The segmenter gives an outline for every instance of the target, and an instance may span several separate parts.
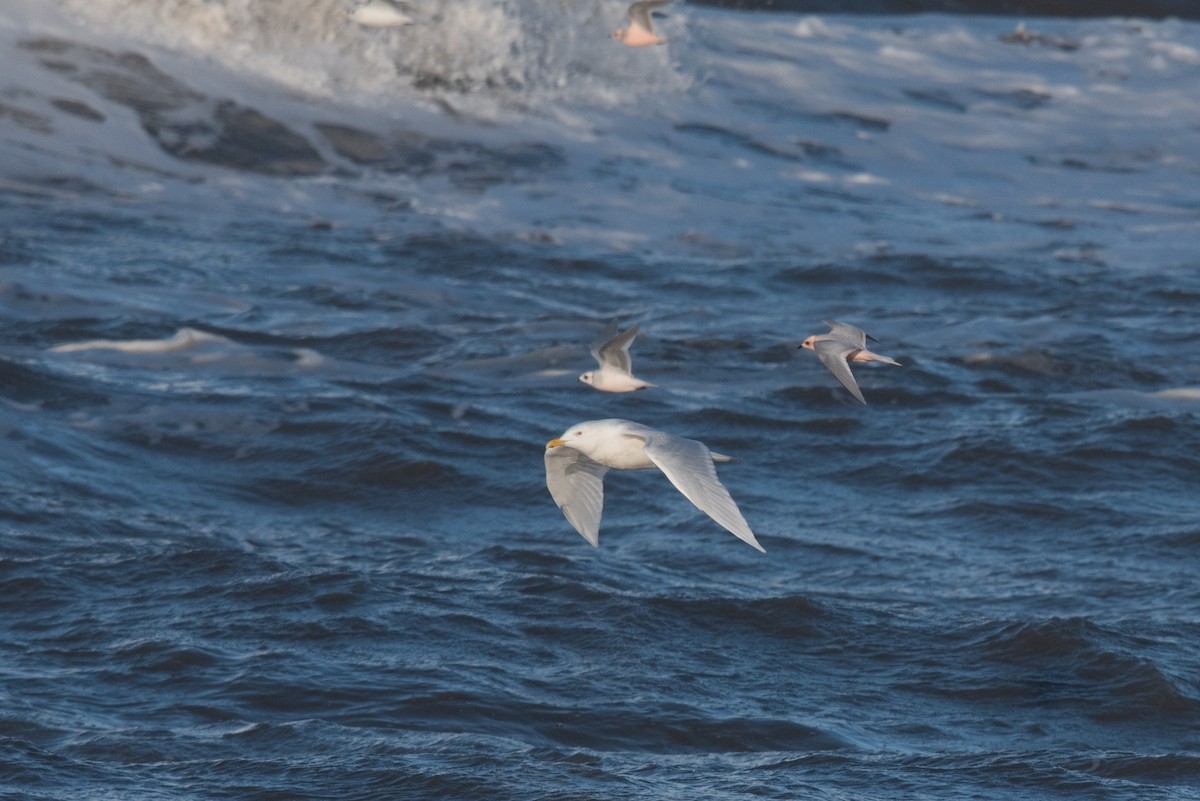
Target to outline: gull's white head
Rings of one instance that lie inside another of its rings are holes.
[[[591,385],[594,383],[595,377],[595,371],[587,371],[579,376],[578,380],[586,384]]]
[[[800,347],[810,349],[815,349],[815,345],[816,335],[807,337],[802,343]]]
[[[560,437],[549,440],[546,447],[551,449],[563,446],[568,446],[585,453],[591,450],[592,446],[599,443],[601,436],[600,431],[590,422],[585,422],[576,425],[566,431]]]

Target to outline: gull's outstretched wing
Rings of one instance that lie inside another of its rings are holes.
[[[599,347],[593,346],[593,352],[601,367],[612,366],[624,374],[628,375],[632,373],[632,363],[629,351],[631,344],[639,332],[639,325],[635,323],[626,331],[616,334],[616,324],[614,320],[605,332],[606,340]]]
[[[603,332],[597,337],[593,341],[590,347],[591,354],[602,367],[604,363],[601,353],[602,349],[617,335],[619,330],[617,320],[614,319],[608,324]]]
[[[631,5],[628,11],[632,24],[639,26],[649,33],[653,33],[652,11],[657,8],[668,4],[672,0],[644,0],[641,2],[636,2]]]
[[[866,404],[865,399],[858,386],[847,360],[847,355],[862,348],[839,341],[831,340],[820,340],[814,343],[814,349],[822,363],[828,368],[844,387],[848,390],[862,403]]]
[[[546,449],[544,456],[547,486],[553,498],[573,527],[593,546],[597,546],[603,503],[603,478],[609,468],[593,460],[573,448],[565,445]]]
[[[645,453],[663,472],[676,488],[696,506],[729,531],[758,550],[764,551],[728,492],[718,478],[713,463],[713,455],[703,443],[656,431],[645,437]]]

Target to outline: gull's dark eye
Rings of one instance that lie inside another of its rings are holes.
[[[582,436],[583,432],[581,431],[576,431],[575,434],[577,436]]]

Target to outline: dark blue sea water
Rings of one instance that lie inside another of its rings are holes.
[[[669,44],[636,51],[607,39],[624,3],[428,3],[411,29],[357,29],[336,2],[259,3],[12,0],[0,13],[0,797],[15,799],[1200,799],[1200,138],[1200,23],[1125,17],[1026,20],[984,16],[815,16],[674,4],[658,23]],[[599,548],[575,534],[545,489],[544,443],[580,420],[635,419],[738,457],[718,470],[767,552],[751,550],[693,507],[658,472],[611,472]],[[854,368],[868,405],[859,405],[800,342],[830,318],[859,324],[901,365]],[[655,388],[622,396],[595,392],[575,379],[593,364],[587,346],[612,318],[641,324],[633,366]]]

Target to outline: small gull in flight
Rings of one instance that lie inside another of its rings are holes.
[[[609,392],[627,392],[657,386],[632,376],[632,363],[629,351],[631,345],[638,333],[640,327],[636,323],[618,335],[618,323],[614,319],[591,347],[591,352],[599,364],[599,369],[585,372],[578,379],[598,390]]]
[[[640,47],[663,44],[667,40],[655,34],[652,17],[653,10],[657,8],[668,4],[672,0],[644,0],[632,4],[627,11],[631,22],[627,28],[614,30],[612,36],[626,45],[632,47]]]
[[[821,361],[841,383],[849,391],[862,403],[867,404],[850,368],[850,362],[879,362],[899,366],[898,362],[888,357],[873,353],[866,348],[867,335],[863,330],[851,325],[835,321],[824,321],[831,329],[829,333],[810,336],[803,341],[801,347],[814,350]]]
[[[547,444],[544,456],[548,489],[569,522],[593,546],[598,545],[599,529],[603,505],[603,478],[609,469],[632,470],[658,468],[684,496],[723,527],[756,549],[765,552],[717,475],[713,462],[731,462],[731,457],[712,452],[701,442],[676,436],[627,420],[604,419],[578,423]]]

